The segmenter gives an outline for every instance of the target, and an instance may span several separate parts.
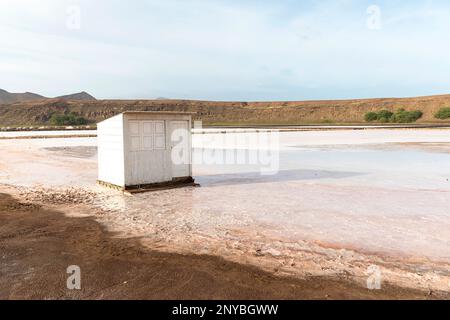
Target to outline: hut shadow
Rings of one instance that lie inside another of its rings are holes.
[[[196,176],[195,180],[203,186],[216,186],[235,185],[256,184],[261,183],[302,181],[311,180],[334,179],[342,179],[365,175],[365,173],[340,171],[314,170],[282,170],[273,175],[264,175],[259,172],[247,172],[231,173],[210,175]]]

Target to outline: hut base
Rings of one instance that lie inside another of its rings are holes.
[[[128,186],[124,187],[118,186],[113,184],[98,180],[97,183],[98,185],[123,192],[130,195],[140,193],[156,191],[171,189],[192,186],[196,187],[201,186],[195,182],[195,180],[191,177],[185,177],[183,178],[175,178],[171,181],[163,182],[148,184]]]

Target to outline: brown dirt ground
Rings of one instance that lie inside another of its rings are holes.
[[[405,98],[364,99],[313,101],[304,101],[240,102],[230,102],[179,100],[108,100],[86,101],[69,101],[58,99],[20,102],[11,104],[0,105],[0,126],[49,125],[49,120],[54,112],[67,114],[73,112],[83,117],[93,124],[122,112],[131,110],[140,111],[183,111],[194,112],[194,119],[201,119],[207,125],[242,125],[323,124],[334,123],[338,124],[365,123],[364,116],[367,112],[378,111],[385,109],[394,112],[401,108],[408,110],[420,110],[424,113],[418,123],[450,124],[450,120],[438,120],[434,116],[440,108],[450,106],[450,94],[433,96]]]
[[[370,291],[345,279],[309,278],[304,280],[289,278],[281,278],[252,267],[229,262],[219,258],[210,256],[180,255],[153,251],[142,246],[138,239],[119,239],[112,233],[106,231],[101,225],[91,218],[72,218],[65,216],[63,212],[47,210],[37,205],[22,203],[8,194],[0,193],[0,299],[200,299],[430,299],[443,298],[427,293],[385,285],[381,291]],[[66,268],[70,265],[81,266],[82,291],[71,291],[66,288]]]

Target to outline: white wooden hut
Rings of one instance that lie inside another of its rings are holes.
[[[104,185],[118,188],[122,190],[130,190],[151,188],[161,186],[170,186],[178,183],[193,183],[192,174],[192,168],[191,113],[167,112],[127,111],[97,124],[98,140],[98,183]]]

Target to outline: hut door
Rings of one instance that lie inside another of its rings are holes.
[[[172,178],[186,177],[190,177],[190,161],[191,157],[190,152],[190,138],[188,125],[188,121],[171,121],[171,136],[172,150],[171,154],[172,162]]]

